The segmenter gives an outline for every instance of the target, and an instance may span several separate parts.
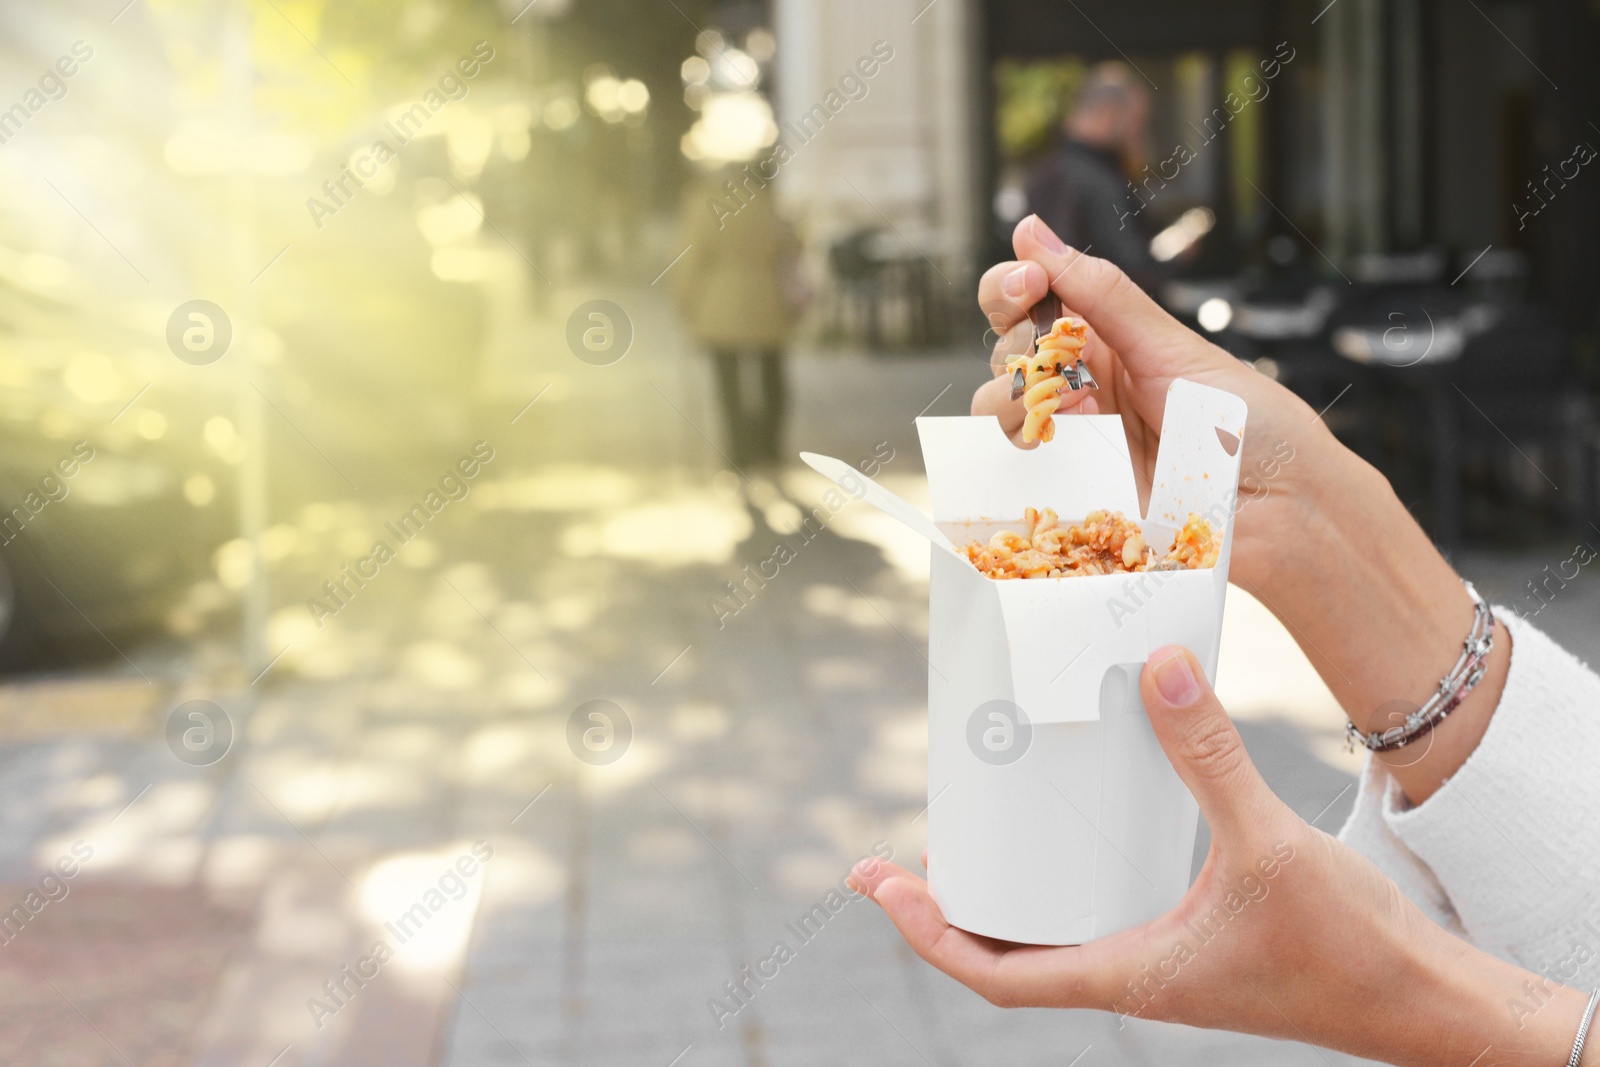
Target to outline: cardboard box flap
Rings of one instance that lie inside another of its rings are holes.
[[[1133,517],[1140,511],[1122,419],[1115,415],[1074,416],[1055,419],[1055,440],[1033,450],[1019,449],[1001,430],[998,418],[962,416],[920,417],[916,420],[929,484],[933,518],[939,522],[968,522],[979,520],[1019,521],[1027,507],[1054,507],[1063,520],[1075,521],[1095,509],[1115,509]]]
[[[947,536],[922,512],[905,500],[877,483],[862,472],[839,459],[809,452],[800,452],[800,458],[814,470],[831,480],[854,499],[863,500],[901,522],[936,546],[959,556]]]
[[[1037,724],[1096,721],[1106,712],[1101,703],[1106,673],[1126,663],[1142,664],[1147,654],[1147,632],[1142,612],[1123,620],[1112,610],[1117,577],[1077,577],[1059,580],[994,582],[979,575],[978,580],[989,583],[999,603],[1004,624],[1013,701]]]
[[[932,518],[846,463],[811,453],[800,454],[806,463],[851,495],[894,517],[961,564],[939,572],[949,587],[935,598],[929,628],[936,632],[981,620],[982,633],[964,630],[965,640],[932,656],[934,676],[955,668],[947,659],[984,648],[970,696],[1003,693],[1038,724],[1085,723],[1102,719],[1120,698],[1106,684],[1119,670],[1136,672],[1153,649],[1167,642],[1187,645],[1214,671],[1247,409],[1240,397],[1186,380],[1174,380],[1168,391],[1145,531],[1155,551],[1164,553],[1190,512],[1204,516],[1223,537],[1218,565],[1207,570],[1069,577],[1057,580],[993,581],[973,568],[957,545],[986,537],[997,526],[1019,527],[1026,507],[1053,507],[1067,523],[1104,508],[1141,516],[1123,419],[1117,415],[1071,416],[1056,420],[1056,439],[1035,450],[1020,449],[1002,433],[997,419],[980,417],[922,417],[917,420],[930,487]],[[1228,434],[1235,447],[1230,453],[1218,431]]]
[[[1247,404],[1234,394],[1179,378],[1169,386],[1147,517],[1148,522],[1175,529],[1183,524],[1191,512],[1200,514],[1224,537],[1217,569],[1225,580],[1231,553],[1232,529],[1247,415]],[[1235,444],[1230,455],[1218,431],[1228,434]]]

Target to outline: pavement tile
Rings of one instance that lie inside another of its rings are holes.
[[[136,687],[116,666],[0,687],[0,878],[14,886],[34,876],[40,856],[80,836],[97,844],[97,864],[139,884],[100,903],[82,888],[0,953],[0,1000],[25,1008],[25,1023],[0,1027],[0,1061],[48,1048],[60,1063],[120,1063],[39,979],[50,975],[141,1064],[257,1065],[291,1044],[280,1065],[385,1063],[797,1067],[855,1062],[977,1064],[1099,1064],[1355,1062],[1301,1046],[1069,1012],[1000,1011],[914,958],[873,904],[852,901],[807,941],[789,930],[880,840],[913,870],[925,835],[925,554],[907,553],[844,514],[810,542],[785,524],[814,504],[821,484],[796,465],[778,475],[733,476],[703,436],[717,437],[706,366],[681,348],[665,305],[634,293],[641,335],[663,338],[648,372],[674,404],[636,404],[602,436],[592,431],[609,379],[572,372],[562,398],[495,440],[502,453],[467,505],[428,533],[436,561],[398,566],[258,685],[246,687],[214,639],[174,653],[165,673],[183,686]],[[482,840],[494,847],[463,958],[412,983],[388,972],[320,1031],[311,1027],[305,1001],[365,937],[362,887],[377,862]],[[794,444],[847,458],[866,457],[886,438],[897,452],[885,474],[914,496],[920,464],[912,416],[949,385],[933,413],[956,413],[987,367],[959,354],[893,361],[800,355],[793,363]],[[1313,727],[1291,715],[1246,721],[1243,733],[1269,781],[1309,814],[1350,783],[1349,771],[1324,759]],[[210,694],[237,720],[235,748],[210,768],[180,764],[161,737],[166,709],[215,675]],[[313,589],[347,557],[339,535],[398,512],[401,498],[330,501],[342,526],[304,533],[307,546],[273,574],[280,590]],[[612,765],[581,764],[568,744],[568,716],[594,697],[617,702],[633,724],[631,748]],[[707,604],[782,539],[799,546],[796,556],[720,629]],[[720,1030],[706,1004],[782,938],[797,952]],[[1600,656],[1600,598],[1578,587],[1539,618]],[[1513,598],[1538,564],[1473,556],[1463,564],[1482,587]],[[101,973],[44,923],[80,914],[74,937],[119,965]],[[498,391],[484,424],[510,419]],[[560,324],[536,323],[556,347]]]
[[[47,904],[0,949],[0,999],[6,1006],[5,1021],[0,1023],[0,1063],[109,1064],[131,1061],[150,1067],[187,1067],[196,1051],[196,1037],[212,1001],[211,995],[231,955],[247,945],[251,927],[249,912],[215,906],[196,888],[166,889],[97,880],[86,869],[66,883],[68,896]],[[20,902],[38,882],[0,884],[0,903]]]

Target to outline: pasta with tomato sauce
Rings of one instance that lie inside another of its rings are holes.
[[[1027,508],[1024,516],[1027,532],[999,531],[986,543],[974,540],[965,547],[965,555],[982,574],[1000,580],[1209,568],[1216,565],[1220,552],[1220,538],[1204,518],[1191,513],[1166,556],[1158,557],[1145,541],[1139,526],[1118,511],[1091,511],[1080,524],[1062,526],[1055,510]]]

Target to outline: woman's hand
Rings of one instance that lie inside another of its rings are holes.
[[[1318,477],[1319,461],[1339,448],[1311,408],[1293,394],[1187,328],[1162,309],[1112,263],[1066,248],[1036,215],[1019,222],[1013,237],[1017,260],[998,264],[983,274],[978,300],[999,339],[990,360],[996,376],[975,392],[971,413],[997,416],[1007,434],[1020,444],[1024,405],[1011,397],[1005,357],[1026,351],[1033,336],[1027,311],[1052,288],[1071,314],[1088,322],[1091,329],[1084,357],[1101,388],[1064,393],[1057,417],[1078,413],[1122,415],[1142,504],[1147,505],[1168,386],[1178,376],[1233,392],[1249,404],[1249,422],[1241,464],[1241,509],[1233,566],[1240,579],[1255,585],[1270,577],[1274,545],[1283,544],[1303,523],[1305,487]]]
[[[1229,578],[1260,599],[1285,623],[1351,719],[1364,732],[1391,728],[1429,697],[1454,661],[1473,620],[1473,605],[1455,574],[1379,473],[1341,445],[1313,410],[1288,390],[1207,341],[1165,312],[1113,264],[1068,248],[1034,215],[1014,230],[1015,260],[992,267],[981,279],[978,298],[1000,339],[991,360],[997,376],[975,391],[972,413],[998,416],[1003,429],[1020,443],[1023,404],[1011,399],[1004,355],[1024,351],[1032,339],[1027,310],[1051,290],[1091,328],[1084,357],[1102,388],[1066,393],[1056,416],[1101,412],[1122,416],[1143,507],[1147,506],[1168,387],[1179,376],[1232,392],[1247,401],[1248,409]],[[1510,636],[1501,626],[1484,680],[1425,744],[1381,756],[1413,803],[1421,803],[1464,763],[1485,731],[1509,667]]]
[[[897,866],[864,859],[851,874],[852,882],[881,906],[919,956],[999,1005],[1092,1008],[1143,1018],[1299,1040],[1400,1064],[1554,1064],[1566,1057],[1587,998],[1474,949],[1431,923],[1366,859],[1300,819],[1272,793],[1261,778],[1191,653],[1171,646],[1154,653],[1140,678],[1143,700],[1162,748],[1199,803],[1212,832],[1211,850],[1195,883],[1174,910],[1143,926],[1073,947],[1019,946],[972,935],[947,924],[922,879]],[[1544,993],[1531,1003],[1525,980]],[[1526,1006],[1520,1019],[1509,1007]]]

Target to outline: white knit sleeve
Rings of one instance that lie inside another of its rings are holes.
[[[1339,833],[1339,838],[1374,862],[1406,896],[1437,924],[1462,937],[1466,936],[1443,888],[1435,874],[1394,832],[1384,818],[1389,793],[1398,787],[1380,761],[1369,758],[1363,770],[1354,807],[1346,823]]]
[[[1561,982],[1586,987],[1600,983],[1600,677],[1510,610],[1495,610],[1512,637],[1510,668],[1500,702],[1480,743],[1456,774],[1423,804],[1410,808],[1382,762],[1370,758],[1363,774],[1355,808],[1339,837],[1371,858],[1431,916],[1485,950]]]

